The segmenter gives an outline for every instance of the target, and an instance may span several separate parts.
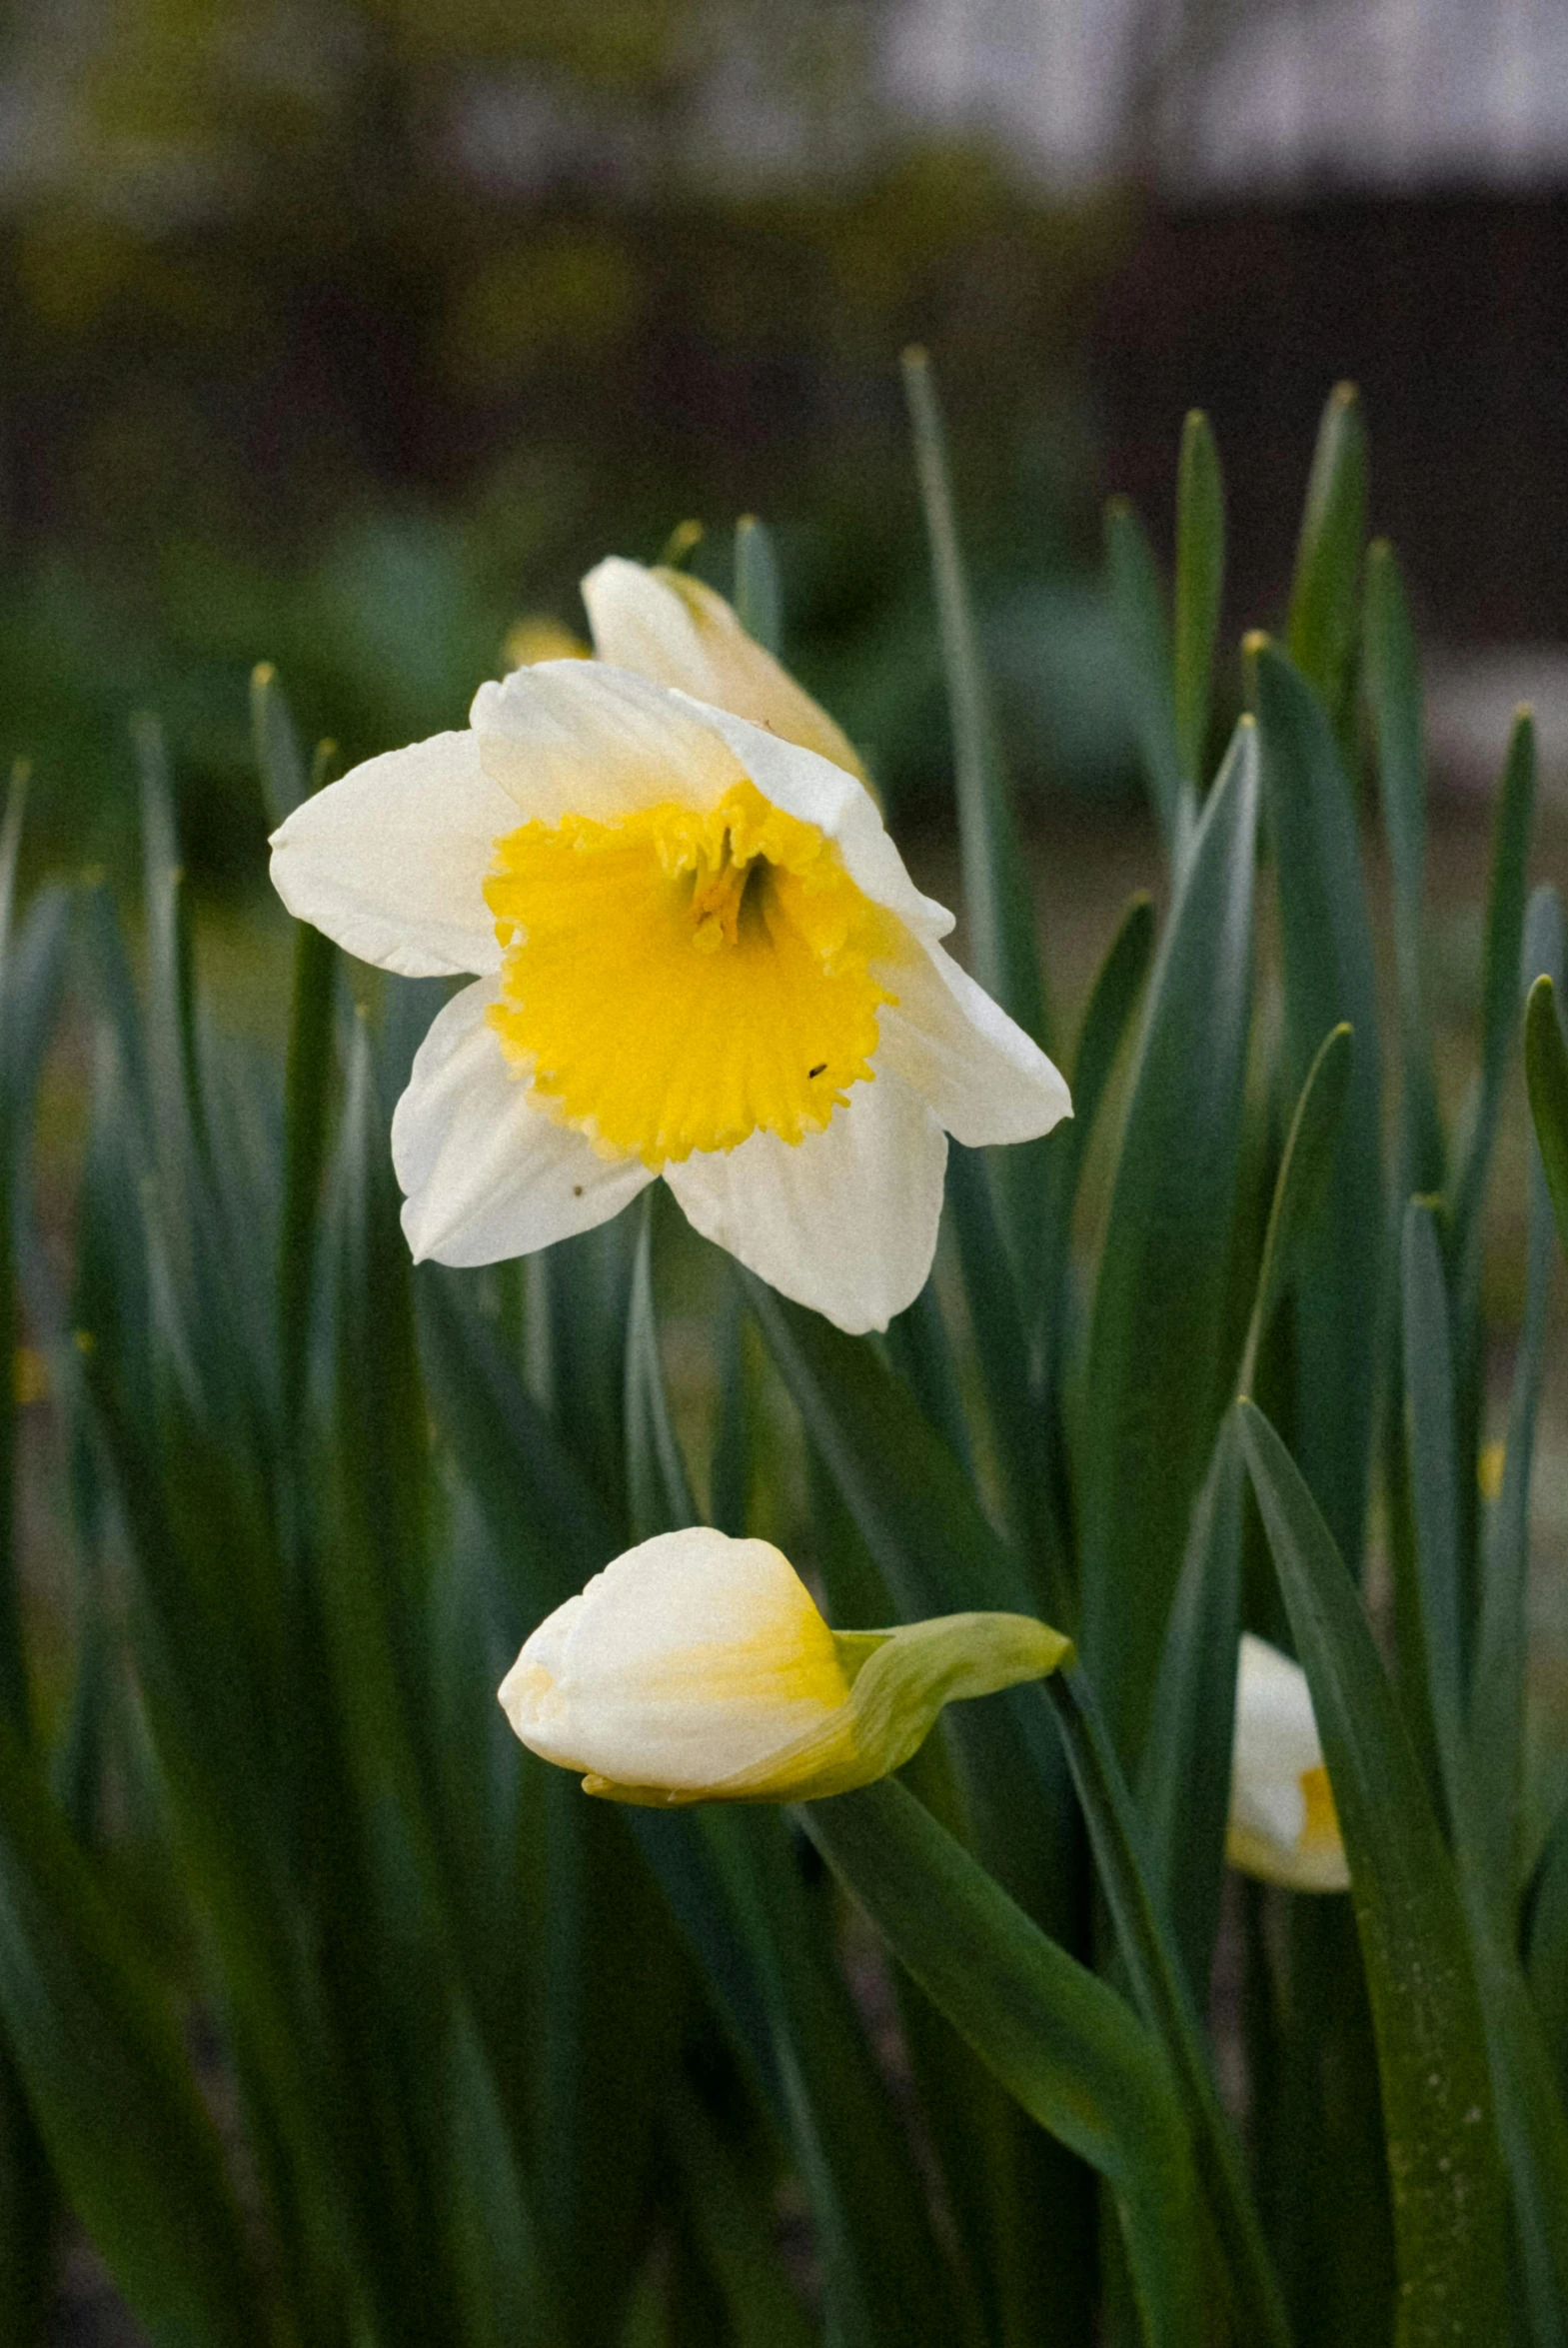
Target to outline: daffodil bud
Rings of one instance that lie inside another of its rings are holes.
[[[732,605],[703,582],[674,568],[649,568],[622,558],[606,558],[581,582],[598,658],[762,725],[782,739],[814,752],[865,782],[865,768],[840,728],[764,647],[748,635]]]
[[[834,1633],[787,1560],[769,1543],[696,1528],[655,1537],[619,1557],[535,1630],[502,1684],[499,1698],[519,1739],[544,1758],[584,1773],[585,1791],[650,1806],[710,1800],[805,1800],[842,1792],[897,1770],[920,1745],[943,1704],[1047,1674],[1072,1655],[1069,1641],[1033,1618],[999,1613],[964,1613],[882,1631]]]
[[[1233,1763],[1226,1852],[1230,1865],[1259,1878],[1301,1891],[1339,1891],[1348,1888],[1349,1875],[1305,1674],[1296,1662],[1248,1632],[1241,1637],[1237,1674]]]

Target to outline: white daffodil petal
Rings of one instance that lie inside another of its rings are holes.
[[[406,1194],[402,1220],[415,1259],[470,1266],[524,1254],[611,1218],[654,1177],[639,1160],[601,1159],[583,1134],[555,1123],[533,1104],[526,1082],[513,1076],[485,1015],[498,994],[493,984],[479,984],[456,996],[435,1019],[415,1059],[411,1080],[393,1115],[392,1146],[396,1174]]]
[[[580,585],[600,658],[748,719],[863,778],[860,761],[838,726],[763,646],[747,634],[731,604],[702,582],[613,557],[601,562]]]
[[[717,707],[704,707],[678,691],[671,698],[700,717],[725,744],[764,796],[786,813],[817,828],[836,844],[846,873],[869,899],[892,913],[921,940],[945,936],[954,925],[951,913],[916,890],[868,792],[853,776],[817,754]]]
[[[501,953],[482,889],[496,839],[517,825],[516,808],[505,792],[484,773],[472,733],[448,733],[372,759],[301,804],[272,837],[271,879],[289,912],[317,927],[356,957],[409,977],[487,974],[499,968]]]
[[[1305,1674],[1297,1663],[1253,1634],[1243,1633],[1238,1656],[1233,1757],[1226,1849],[1231,1864],[1264,1880],[1302,1891],[1327,1892],[1346,1889],[1349,1877]]]
[[[890,1072],[882,1071],[869,1083],[856,1083],[826,1129],[791,1147],[761,1129],[734,1151],[697,1154],[665,1169],[666,1177],[693,1226],[785,1295],[822,1313],[850,1334],[880,1329],[920,1291],[932,1261],[942,1201],[946,1141],[936,1117]]]
[[[767,1541],[735,1539],[701,1526],[655,1537],[617,1558],[533,1633],[501,1687],[500,1699],[519,1738],[547,1759],[627,1785],[687,1789],[713,1787],[764,1762],[845,1711],[849,1693],[830,1633],[788,1560]]]
[[[1044,1135],[1072,1111],[1068,1089],[1056,1068],[1031,1040],[937,944],[877,970],[898,998],[879,1012],[880,1062],[925,1100],[949,1135],[967,1147],[1020,1143]]]
[[[659,805],[675,804],[705,813],[742,779],[742,768],[703,710],[640,676],[596,662],[565,660],[525,667],[479,688],[470,718],[485,771],[513,802],[504,831],[529,818],[554,826],[571,814],[605,824]]]

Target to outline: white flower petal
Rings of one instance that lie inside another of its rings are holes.
[[[545,1758],[626,1784],[684,1788],[710,1787],[758,1764],[842,1710],[847,1694],[829,1634],[795,1571],[778,1549],[761,1540],[736,1540],[702,1526],[655,1537],[614,1560],[533,1632],[502,1685],[499,1697],[519,1738]]]
[[[486,974],[500,967],[501,952],[482,890],[497,838],[517,827],[516,806],[481,767],[477,743],[471,733],[448,733],[372,759],[301,804],[272,838],[271,880],[291,914],[316,926],[356,957],[409,977]]]
[[[1284,1780],[1295,1786],[1302,1773],[1322,1765],[1323,1756],[1306,1677],[1298,1662],[1250,1632],[1241,1635],[1238,1658],[1235,1718],[1235,1760],[1237,1775],[1249,1781]]]
[[[879,1061],[925,1100],[947,1132],[967,1147],[1020,1143],[1047,1133],[1072,1111],[1068,1089],[1058,1071],[1038,1047],[938,945],[932,944],[876,971],[897,994],[897,1003],[879,1010]]]
[[[935,1117],[889,1070],[850,1088],[847,1107],[836,1111],[826,1129],[791,1147],[771,1132],[759,1131],[732,1153],[701,1153],[664,1169],[666,1177],[693,1226],[785,1295],[816,1310],[851,1334],[881,1328],[920,1291],[932,1261],[941,1207],[947,1142]]]
[[[754,722],[863,778],[861,763],[839,727],[765,648],[747,634],[731,604],[700,581],[613,557],[601,562],[581,583],[599,658]]]
[[[1306,1676],[1296,1662],[1250,1632],[1242,1634],[1238,1659],[1233,1759],[1226,1846],[1229,1862],[1260,1878],[1300,1891],[1329,1892],[1346,1888],[1350,1879],[1342,1842],[1332,1823],[1311,1820],[1306,1781],[1321,1777],[1323,1758]]]
[[[485,771],[515,803],[510,829],[526,817],[554,826],[573,813],[603,824],[669,802],[706,812],[743,778],[740,763],[708,721],[708,712],[642,677],[596,662],[565,660],[525,667],[480,688],[470,712]]]
[[[718,707],[705,707],[677,692],[670,698],[702,719],[726,745],[764,796],[784,812],[819,829],[837,844],[846,872],[868,898],[892,912],[918,939],[933,939],[946,935],[954,925],[951,913],[916,890],[868,792],[854,776],[815,753]]]
[[[640,1160],[603,1160],[581,1133],[555,1123],[534,1105],[527,1083],[513,1075],[485,1013],[498,994],[493,983],[468,988],[446,1005],[425,1037],[392,1123],[394,1167],[406,1196],[402,1220],[415,1259],[470,1266],[524,1254],[611,1218],[654,1177]]]

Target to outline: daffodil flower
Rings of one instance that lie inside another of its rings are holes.
[[[518,1737],[542,1758],[584,1774],[585,1791],[625,1801],[666,1807],[710,1800],[807,1800],[843,1792],[900,1768],[923,1740],[943,1704],[1045,1675],[1072,1656],[1068,1640],[1029,1617],[991,1613],[957,1614],[884,1631],[831,1631],[787,1559],[770,1543],[697,1528],[658,1536],[621,1555],[535,1629],[501,1686],[499,1699]]]
[[[865,770],[841,729],[769,652],[746,632],[734,608],[717,592],[689,574],[667,567],[650,568],[615,556],[602,561],[581,583],[598,658],[759,724],[788,742],[813,751],[865,782]]]
[[[1339,1891],[1348,1888],[1349,1875],[1305,1674],[1295,1661],[1248,1632],[1241,1637],[1237,1675],[1232,1779],[1226,1853],[1230,1865],[1262,1879],[1302,1891]]]
[[[922,1287],[935,1248],[948,1133],[966,1145],[1020,1142],[1047,1132],[1070,1108],[1055,1067],[941,949],[952,918],[914,888],[862,784],[842,766],[740,717],[600,662],[565,661],[525,668],[479,689],[469,727],[372,760],[299,807],[273,838],[272,878],[287,907],[360,957],[407,976],[474,975],[432,1023],[393,1121],[393,1150],[413,1254],[461,1266],[520,1255],[607,1220],[661,1174],[695,1226],[781,1290],[854,1332],[883,1327]]]

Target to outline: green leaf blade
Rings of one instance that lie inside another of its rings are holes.
[[[1487,2343],[1508,2335],[1508,2194],[1498,2144],[1481,2001],[1460,1897],[1420,1770],[1361,1607],[1323,1515],[1270,1423],[1253,1404],[1238,1403],[1241,1440],[1312,1697],[1352,1876],[1352,1893],[1377,2035],[1400,2281],[1398,2337],[1402,2348],[1445,2342]]]
[[[1353,803],[1323,706],[1292,664],[1265,638],[1247,642],[1249,682],[1257,717],[1265,800],[1277,872],[1285,994],[1285,1072],[1287,1084],[1299,1089],[1328,1029],[1346,1022],[1354,1033],[1354,1057],[1333,1171],[1301,1242],[1295,1295],[1298,1446],[1306,1479],[1323,1506],[1342,1554],[1355,1562],[1364,1537],[1385,1245],[1381,1133],[1381,1053],[1371,933]]]
[[[1293,663],[1320,694],[1342,738],[1351,695],[1368,493],[1366,434],[1358,394],[1354,385],[1340,382],[1331,393],[1320,422],[1298,541],[1288,623],[1288,644]]]
[[[1220,622],[1225,562],[1225,500],[1219,457],[1211,426],[1202,411],[1193,410],[1184,422],[1178,467],[1173,616],[1173,718],[1182,778],[1196,796],[1202,792],[1210,717],[1213,663]]]
[[[1164,843],[1167,863],[1175,869],[1183,849],[1183,760],[1171,679],[1171,646],[1164,592],[1156,560],[1141,521],[1128,501],[1118,498],[1108,501],[1104,517],[1106,580],[1111,613],[1122,655],[1145,782]]]
[[[1181,2110],[1155,2043],[1113,1991],[1044,1937],[900,1785],[887,1781],[797,1812],[808,1833],[914,1978],[1031,2116],[1105,2176],[1116,2198],[1150,2348],[1202,2340],[1202,2276],[1195,2179]]]
[[[1166,1615],[1182,1561],[1190,1503],[1201,1479],[1219,1412],[1218,1350],[1252,1002],[1253,876],[1259,793],[1256,730],[1244,721],[1205,808],[1149,989],[1143,1034],[1112,1194],[1089,1337],[1087,1389],[1092,1396],[1080,1461],[1082,1634],[1085,1656],[1124,1756],[1140,1749]]]
[[[158,2348],[256,2348],[273,2337],[268,2305],[258,2286],[215,2134],[199,2099],[155,1975],[56,1814],[8,1722],[0,1721],[0,2008],[57,2174],[99,2251]]]

